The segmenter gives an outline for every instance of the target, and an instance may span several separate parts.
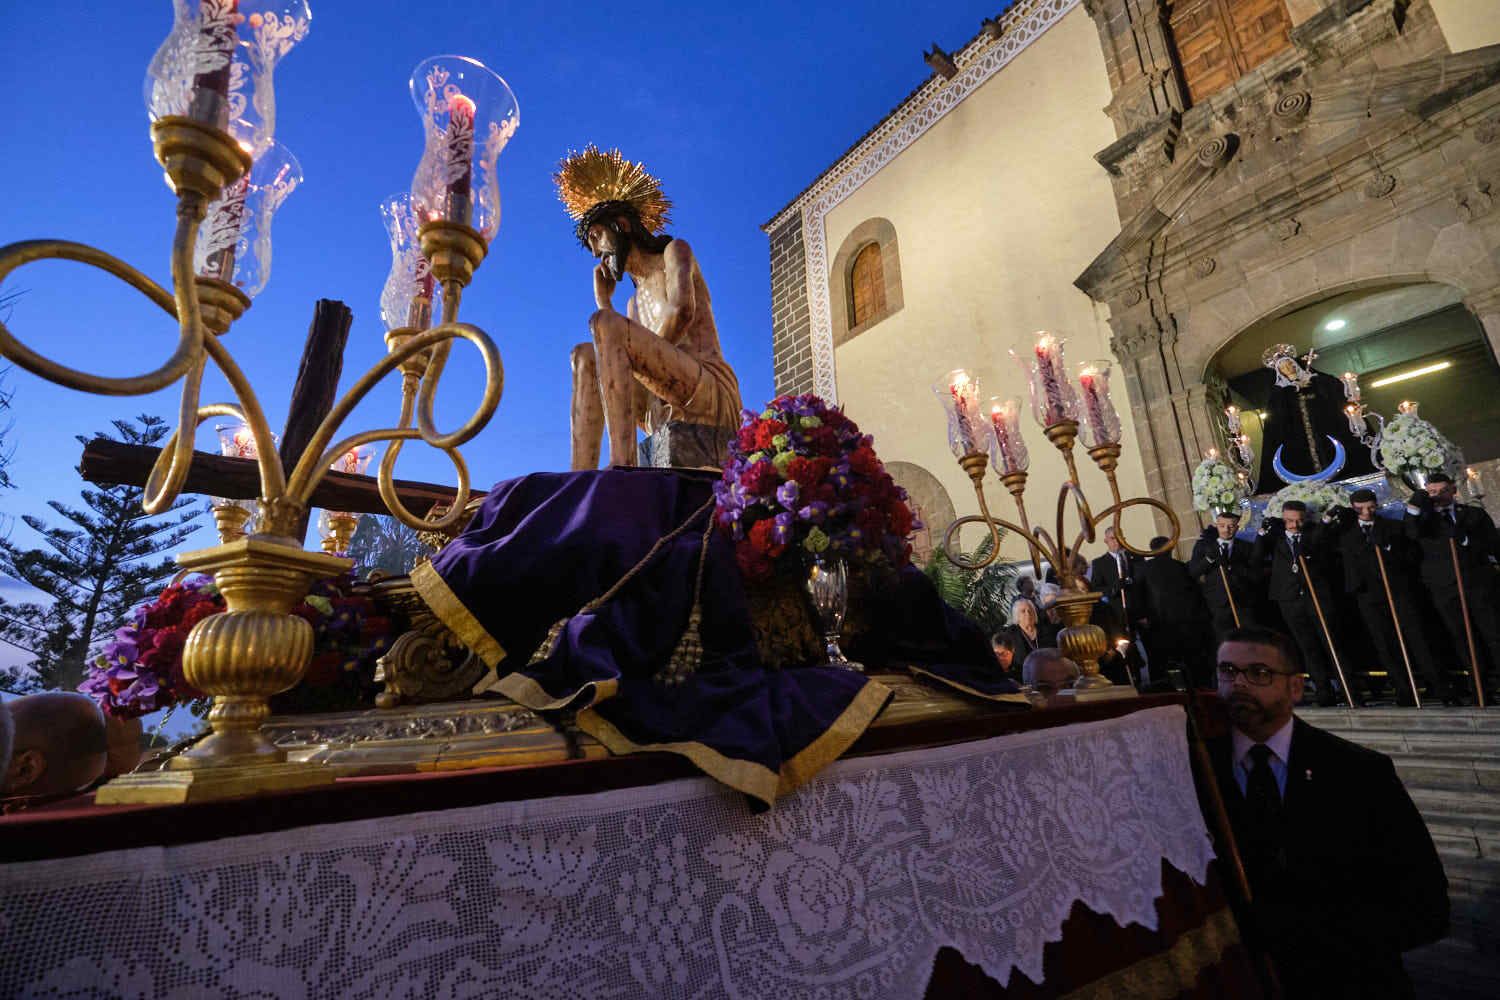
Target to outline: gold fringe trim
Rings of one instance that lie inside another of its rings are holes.
[[[493,689],[526,707],[536,710],[559,710],[567,707],[584,695],[584,705],[592,705],[614,696],[618,690],[618,680],[612,679],[586,683],[577,689],[561,697],[553,697],[535,680],[518,672],[512,672],[502,677],[493,685]]]
[[[611,753],[618,755],[651,751],[671,752],[685,756],[710,777],[769,806],[774,805],[776,797],[801,785],[841,755],[873,721],[892,696],[890,689],[871,680],[822,735],[783,765],[779,773],[757,763],[731,758],[697,741],[648,744],[636,744],[591,708],[578,712],[577,724],[580,729],[599,740]]]
[[[891,689],[871,679],[828,729],[811,744],[782,765],[777,794],[785,794],[804,784],[829,764],[839,758],[877,717],[893,697]]]
[[[508,656],[503,647],[479,622],[453,592],[429,562],[425,562],[412,569],[411,580],[416,590],[431,611],[471,650],[489,667],[495,668]]]
[[[947,679],[916,666],[908,664],[906,669],[915,676],[930,678],[938,684],[989,701],[1030,706],[1030,701],[1021,693],[1006,694],[992,694],[983,692]]]
[[[1166,951],[1141,960],[1067,994],[1065,1000],[1170,1000],[1193,988],[1204,969],[1217,964],[1226,949],[1239,942],[1240,938],[1231,910],[1225,907],[1213,913],[1201,926],[1181,934]]]

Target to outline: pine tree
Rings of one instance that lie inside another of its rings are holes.
[[[0,489],[14,488],[14,484],[7,471],[14,454],[14,445],[7,440],[14,423],[7,412],[11,409],[14,390],[8,386],[7,381],[11,368],[6,366],[0,369]],[[20,292],[0,296],[0,321],[7,321],[12,307]]]
[[[0,573],[22,581],[51,597],[50,605],[33,603],[13,604],[0,599],[0,639],[32,656],[27,670],[12,668],[0,676],[0,687],[11,689],[73,689],[82,678],[87,661],[139,605],[155,597],[176,566],[171,558],[160,555],[177,546],[198,528],[190,523],[202,514],[199,504],[182,498],[161,515],[147,516],[141,506],[143,491],[140,487],[117,486],[81,491],[86,510],[49,500],[49,506],[69,524],[55,527],[32,515],[21,518],[25,524],[42,536],[46,548],[24,549],[8,540],[0,540]],[[169,429],[163,419],[143,414],[134,422],[112,421],[120,440],[130,444],[153,445],[164,439]]]

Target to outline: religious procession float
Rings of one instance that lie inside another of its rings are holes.
[[[301,176],[274,132],[273,68],[309,31],[304,0],[177,0],[175,25],[149,67],[150,139],[177,206],[168,285],[91,245],[40,239],[0,247],[0,281],[36,260],[70,260],[118,277],[160,307],[179,332],[167,360],[139,376],[102,376],[57,364],[0,325],[0,353],[24,371],[85,392],[133,396],[181,386],[177,432],[153,455],[90,446],[84,472],[99,481],[138,481],[153,512],[187,492],[211,495],[221,544],[179,556],[183,574],[114,636],[82,688],[120,718],[202,702],[208,730],[81,798],[0,821],[0,917],[8,930],[0,993],[10,995],[910,997],[920,995],[1258,995],[1257,973],[1230,911],[1242,881],[1210,776],[1195,766],[1184,695],[1138,697],[1100,674],[1106,639],[1073,556],[1131,506],[1155,509],[1177,543],[1176,517],[1159,499],[1122,497],[1114,474],[1123,449],[1104,361],[1068,369],[1061,337],[1041,333],[1025,356],[1032,417],[1067,474],[1051,525],[1028,514],[1021,400],[988,397],[975,373],[955,370],[936,384],[954,457],[972,480],[978,512],[952,526],[945,548],[967,570],[995,561],[1002,531],[1059,574],[1060,648],[1083,668],[1071,709],[1039,714],[995,663],[986,634],[943,602],[910,558],[914,511],[853,414],[806,394],[745,408],[713,323],[704,262],[664,230],[671,206],[655,177],[617,151],[588,147],[562,159],[554,179],[578,240],[593,258],[596,311],[573,353],[572,470],[532,473],[474,493],[461,448],[485,427],[502,401],[501,350],[460,311],[500,227],[497,160],[520,126],[519,104],[502,77],[471,57],[425,59],[410,80],[425,139],[409,191],[382,204],[393,260],[380,304],[388,353],[335,398],[348,317],[322,303],[280,440],[231,349],[270,268],[271,217]],[[420,532],[436,551],[407,575],[355,579],[345,553],[360,513],[387,513]],[[471,351],[487,377],[472,414],[451,429],[436,424],[433,403],[454,349]],[[458,474],[451,489],[394,478],[407,444],[438,448]],[[401,385],[393,427],[346,428],[355,407],[390,379]],[[1013,520],[991,516],[986,484],[991,468],[1016,508]],[[1085,458],[1107,482],[1108,504],[1094,508],[1079,481]],[[1214,473],[1212,503],[1241,503],[1240,477]],[[212,365],[236,401],[205,403],[200,390]],[[956,534],[976,524],[992,543],[966,556]],[[194,451],[203,424],[219,427],[219,455]],[[313,508],[322,509],[320,552],[302,546]],[[615,285],[628,274],[636,285],[629,309],[615,308]],[[1384,432],[1392,454],[1408,431],[1396,420]]]

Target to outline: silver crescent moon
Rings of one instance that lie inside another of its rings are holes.
[[[1327,435],[1335,450],[1333,459],[1328,466],[1307,475],[1298,475],[1288,470],[1282,461],[1282,452],[1284,445],[1278,447],[1273,456],[1273,469],[1282,480],[1288,483],[1301,482],[1326,482],[1332,480],[1342,469],[1346,462],[1346,450],[1342,443],[1332,435]]]

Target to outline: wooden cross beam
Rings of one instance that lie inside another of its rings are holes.
[[[289,474],[315,430],[334,405],[352,313],[343,302],[319,299],[304,350],[278,453]],[[101,486],[125,485],[143,487],[161,450],[97,437],[87,443],[78,469],[85,480]],[[182,492],[235,499],[256,499],[261,487],[257,461],[195,451]],[[330,471],[311,496],[309,506],[356,513],[389,514],[373,477]],[[411,511],[427,511],[436,503],[452,503],[457,488],[399,480],[393,483],[402,503]],[[299,535],[305,537],[308,518],[305,514]]]

